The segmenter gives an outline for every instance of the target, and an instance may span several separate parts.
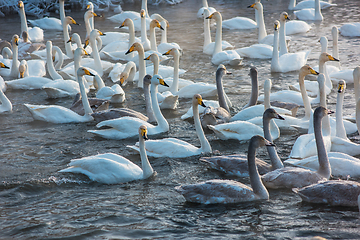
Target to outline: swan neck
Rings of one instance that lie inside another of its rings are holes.
[[[130,69],[130,71],[129,75],[127,79],[129,81],[133,81],[134,78],[136,73],[136,67],[135,63],[132,62]]]
[[[323,20],[323,17],[321,11],[320,4],[320,0],[315,0],[315,20]]]
[[[296,4],[296,0],[290,0],[288,8],[289,10],[293,10],[295,8]]]
[[[356,123],[359,134],[360,132],[360,100],[359,98],[356,102]]]
[[[261,4],[259,5],[261,6],[260,9],[258,11],[258,20],[259,20],[258,25],[259,31],[258,40],[259,44],[261,40],[267,36],[267,33],[265,27],[263,12],[263,8]]]
[[[275,146],[267,146],[267,150],[269,155],[273,170],[280,168],[283,168],[284,166],[280,158],[277,153],[276,148]],[[271,142],[273,142],[273,141],[270,130],[270,121],[274,121],[268,117],[264,116],[266,117],[263,117],[263,130],[265,139],[266,139]]]
[[[154,68],[153,75],[158,74],[159,68],[159,58],[155,58],[153,61]]]
[[[19,13],[21,21],[21,33],[25,31],[29,32],[28,31],[28,29],[26,17],[24,8],[20,8],[19,11]]]
[[[141,17],[141,42],[144,43],[148,40],[147,37],[146,23],[146,19],[143,17]]]
[[[299,75],[299,85],[302,98],[305,110],[305,118],[309,120],[312,112],[311,106],[308,95],[306,91],[305,82],[304,84],[305,75],[300,72]]]
[[[162,21],[161,23],[161,27],[162,26],[164,30],[162,30],[161,41],[160,43],[167,43],[167,25],[166,21]]]
[[[104,87],[105,87],[104,81],[102,79],[99,75],[95,75],[95,77],[94,78],[97,84],[98,89],[96,90],[99,90]]]
[[[159,106],[157,96],[158,90],[158,86],[154,84],[151,84],[151,92],[150,90],[151,97],[151,101],[154,114],[158,127],[164,130],[166,129],[167,131],[169,128],[169,126],[167,121],[162,114]]]
[[[273,49],[271,64],[271,69],[272,71],[275,70],[277,71],[280,70],[279,55],[278,47],[279,43],[279,33],[278,31],[274,31]]]
[[[205,6],[207,8],[208,7],[208,3],[207,0],[202,0],[202,4],[204,8]]]
[[[139,145],[140,155],[142,167],[143,175],[143,179],[145,179],[151,176],[154,172],[152,167],[149,161],[146,153],[145,144],[145,140],[140,134],[139,137]]]
[[[266,88],[264,92],[264,103],[263,101],[264,106],[264,110],[265,110],[271,107],[270,102],[270,87],[268,88]]]
[[[12,61],[11,72],[10,76],[15,77],[13,78],[18,78],[19,73],[19,69],[17,68],[19,68],[18,53],[18,46],[16,44],[12,43],[12,54],[13,58]]]
[[[94,18],[92,17],[88,17],[86,13],[84,16],[85,27],[86,29],[86,35],[87,37],[90,36],[90,33],[93,29],[90,22],[91,20],[89,19],[93,18],[92,19]]]
[[[319,88],[320,102],[320,106],[327,108],[326,95],[325,90],[325,86],[324,81],[320,81],[322,82],[319,82]],[[331,134],[330,120],[328,115],[327,115],[322,119],[323,129],[323,134],[326,136],[330,136]],[[316,128],[314,123],[314,130],[314,132]],[[315,119],[314,122],[315,124]]]
[[[74,57],[73,54],[71,46],[71,42],[68,42],[69,38],[70,38],[69,34],[68,29],[69,24],[65,23],[63,23],[63,37],[65,45],[66,54],[69,58],[73,58]]]
[[[62,79],[63,79],[60,74],[57,73],[53,64],[52,59],[52,45],[48,45],[48,43],[46,48],[47,56],[46,63],[47,69],[48,71],[50,76],[53,80]]]
[[[248,165],[250,180],[251,186],[253,190],[254,194],[256,194],[259,198],[264,199],[268,199],[269,197],[268,191],[267,191],[260,178],[257,167],[255,163],[256,147],[253,141],[250,141],[248,151]]]
[[[78,79],[80,90],[82,103],[84,108],[85,115],[83,116],[89,115],[93,112],[90,106],[87,95],[85,90],[84,81],[84,77],[78,75]]]
[[[170,90],[172,94],[176,94],[174,93],[178,92],[179,78],[179,64],[180,56],[178,52],[174,55],[174,68],[173,81]]]
[[[215,46],[213,54],[213,56],[218,53],[222,51],[222,16],[219,14],[216,19],[216,31],[215,42]]]
[[[155,27],[150,27],[150,40],[151,50],[156,51],[157,51],[156,35],[155,34]]]
[[[280,52],[279,51],[280,56],[284,54],[288,53],[286,42],[286,25],[285,27],[286,21],[284,20],[280,20],[279,38]]]
[[[64,2],[66,1],[61,0],[59,1],[60,19],[62,24],[63,24],[65,17]]]
[[[343,105],[344,95],[344,91],[341,91],[343,92],[337,94],[336,111],[336,137],[342,138],[343,139],[348,140],[345,129],[343,119]]]
[[[209,44],[213,41],[211,39],[210,26],[210,19],[206,19],[207,15],[205,18],[204,16],[204,44],[203,49]]]
[[[6,96],[0,88],[0,99],[1,103],[0,107],[3,109],[7,109],[8,111],[12,111],[12,104],[8,98]]]
[[[142,9],[146,10],[145,11],[145,14],[146,18],[149,18],[148,9],[147,4],[147,0],[142,0]]]
[[[55,66],[55,69],[61,69],[62,66],[64,61],[63,54],[61,50],[58,46],[53,46],[53,50],[55,50],[55,51],[58,55],[58,60]]]
[[[222,78],[224,74],[224,72],[222,71],[217,71],[216,74],[216,83],[218,96],[220,108],[221,107],[225,109],[229,112],[230,112],[228,105],[225,98],[224,90],[222,82]]]
[[[155,119],[154,113],[152,107],[152,103],[150,95],[150,84],[145,84],[145,81],[143,87],[144,93],[146,108],[146,110],[148,118],[148,122],[156,122],[156,117]]]
[[[129,25],[127,25],[129,30],[129,49],[133,44],[134,42],[135,44],[135,30],[134,26],[133,21],[129,21],[131,22],[127,24]]]
[[[317,150],[318,154],[319,168],[317,172],[324,177],[328,179],[330,179],[329,178],[331,174],[331,169],[327,153],[326,151],[321,127],[322,123],[322,119],[323,118],[314,116],[314,132],[316,143]]]
[[[252,87],[250,99],[248,105],[249,106],[253,106],[257,104],[258,96],[259,92],[258,81],[257,72],[253,73],[255,74],[250,74],[251,76],[251,83]]]
[[[95,68],[94,68],[101,77],[103,74],[103,70],[98,47],[96,43],[96,37],[90,37],[90,43],[92,50],[93,59],[94,59]]]
[[[141,88],[143,87],[143,78],[145,77],[146,73],[145,59],[145,55],[144,50],[143,48],[138,50],[139,64],[139,74],[138,87]]]
[[[202,127],[199,115],[198,103],[197,102],[193,102],[193,110],[194,122],[197,135],[200,141],[201,147],[201,151],[204,153],[210,153],[212,152],[212,148],[205,135]]]

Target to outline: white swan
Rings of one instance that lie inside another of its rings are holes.
[[[27,31],[23,31],[21,35],[22,39],[22,41],[19,41],[18,50],[19,58],[24,58],[29,56],[30,54],[30,57],[32,53],[40,50],[45,48],[45,46],[43,43],[33,42],[30,41],[28,32]]]
[[[341,35],[348,37],[359,37],[360,35],[360,22],[355,22],[353,23],[346,23],[341,26],[339,30]]]
[[[97,90],[96,94],[96,98],[108,100],[112,103],[121,103],[125,101],[125,93],[121,86],[118,84],[113,84],[110,88],[109,86],[105,86],[104,82],[101,77],[97,74],[94,77],[97,87],[96,85]],[[120,84],[123,84],[123,80],[122,82],[120,78]]]
[[[143,78],[144,78],[146,74],[145,60],[145,54],[144,49],[141,43],[135,42],[129,49],[125,54],[128,54],[137,50],[138,54],[139,70],[138,87],[142,88],[143,86]]]
[[[203,53],[210,55],[212,55],[214,51],[215,46],[215,42],[212,42],[211,38],[210,27],[210,20],[206,18],[210,16],[210,12],[206,9],[204,11],[204,38]],[[235,47],[223,39],[222,42],[222,46],[221,44],[222,50],[229,49],[231,48],[232,49]]]
[[[0,113],[7,112],[11,112],[12,110],[12,105],[11,101],[7,98],[3,91],[4,91],[2,86],[0,89],[0,103],[1,101],[0,108]],[[3,68],[9,68],[1,62],[0,63],[0,69]],[[0,78],[2,79],[1,75]]]
[[[231,180],[210,180],[195,184],[178,186],[174,189],[185,197],[186,201],[207,204],[249,202],[247,201],[264,200],[269,199],[269,193],[261,181],[260,176],[255,163],[256,148],[264,146],[271,146],[273,144],[260,136],[256,135],[251,138],[248,150],[248,165],[250,178],[251,188],[239,182]]]
[[[19,76],[19,65],[20,63],[18,59],[18,48],[19,36],[15,34],[15,36],[14,34],[11,41],[12,49],[12,50],[6,47],[2,50],[6,49],[9,55],[12,55],[12,59],[2,59],[3,63],[9,66],[11,66],[10,69],[6,68],[0,68],[0,75],[4,76],[8,76],[14,78],[18,78]]]
[[[134,79],[136,73],[136,65],[134,62],[130,61],[125,64],[117,63],[116,63],[111,71],[110,70],[109,76],[114,83],[122,79],[123,79],[124,82],[126,80],[132,82]]]
[[[334,206],[342,206],[359,207],[360,211],[360,183],[354,181],[344,180],[331,180],[323,182],[317,184],[313,184],[309,186],[299,189],[293,189],[293,191],[299,195],[302,199],[302,201],[306,202],[323,204],[325,203]]]
[[[294,11],[295,16],[299,19],[302,20],[323,21],[323,16],[321,12],[320,1],[321,0],[315,0],[314,3],[313,8],[307,8],[296,11]]]
[[[269,45],[265,44],[254,44],[248,47],[245,47],[234,49],[239,55],[245,58],[249,58],[266,59],[271,59],[272,57],[273,51],[273,47]]]
[[[307,8],[314,8],[315,0],[306,0],[302,1],[297,4],[296,5],[296,0],[290,0],[288,8],[290,10],[299,10]],[[320,1],[320,7],[321,9],[325,9],[330,7],[333,6],[337,6],[337,4],[329,3],[331,2]]]
[[[206,10],[211,14],[216,11],[216,9],[212,7],[209,7],[208,4],[207,0],[202,0],[202,7],[198,10],[197,14],[197,18],[204,18],[204,16],[207,17],[206,13],[205,15],[205,10]]]
[[[234,65],[232,66],[240,65],[242,61],[242,59],[237,52],[233,50],[229,50],[223,51],[222,48],[222,17],[220,13],[218,12],[214,12],[214,13],[210,15],[207,19],[215,18],[217,27],[216,29],[215,46],[211,61],[213,64],[217,65],[222,64],[227,65],[225,64]]]
[[[267,188],[287,188],[302,187],[325,180],[328,180],[331,175],[331,168],[329,162],[322,135],[321,126],[322,117],[326,116],[329,112],[326,108],[322,107],[318,107],[314,113],[314,119],[316,142],[318,155],[319,169],[318,171],[311,171],[306,169],[300,168],[288,167],[277,169],[262,176],[262,180],[264,184]]]
[[[226,29],[234,30],[235,29],[253,29],[258,27],[256,15],[258,14],[255,14],[255,21],[249,18],[245,17],[236,17],[229,19],[223,20],[222,25],[223,28]],[[252,6],[248,6],[249,9]],[[256,0],[255,2],[257,2]]]
[[[68,16],[66,16],[63,21],[63,36],[65,47],[67,57],[72,58],[75,56],[73,54],[71,42],[68,42],[68,41],[70,38],[68,28],[69,25],[72,24],[79,25],[72,17]]]
[[[189,143],[179,139],[175,138],[168,138],[156,140],[151,140],[146,142],[145,147],[147,151],[149,156],[156,157],[184,158],[205,153],[211,153],[212,149],[207,139],[206,138],[201,125],[199,116],[198,105],[202,105],[204,106],[201,95],[195,94],[192,101],[194,118],[194,122],[197,135],[200,141],[201,146],[200,148],[196,147]],[[137,151],[139,151],[139,142],[134,146],[126,146]]]
[[[224,172],[228,174],[233,175],[240,177],[248,177],[249,173],[247,159],[243,154],[233,154],[235,155],[222,156],[204,157],[200,158],[200,162],[201,161],[208,163],[211,168]],[[274,146],[268,146],[267,149],[270,157],[271,165],[260,159],[256,159],[256,163],[258,170],[260,174],[264,174],[270,171],[280,168],[284,167],[282,162],[278,155]],[[264,111],[262,119],[264,123],[263,124],[264,138],[271,142],[272,142],[272,139],[270,131],[270,122],[272,118],[278,118],[284,120],[274,109],[270,108]]]
[[[18,3],[20,19],[21,23],[21,30],[22,34],[25,30],[27,32],[31,41],[36,42],[40,42],[44,40],[44,36],[43,29],[42,29],[38,27],[34,27],[32,28],[27,26],[26,13],[25,15],[24,5],[22,1],[19,1]]]
[[[154,170],[151,166],[146,154],[145,145],[145,141],[147,138],[147,127],[143,125],[139,127],[138,133],[139,131],[140,155],[142,167],[141,168],[123,156],[112,153],[108,153],[85,157],[79,159],[75,159],[71,160],[68,168],[60,170],[59,172],[64,172],[79,173],[87,175],[91,180],[107,184],[114,184],[127,182],[137,180],[146,179],[150,177],[154,174]]]
[[[285,23],[285,32],[286,36],[295,34],[304,33],[308,32],[311,28],[311,27],[307,22],[299,20],[290,20]],[[281,18],[280,19],[281,21]]]
[[[55,105],[38,105],[24,104],[31,114],[35,121],[36,120],[43,121],[53,123],[71,123],[86,122],[93,121],[93,117],[90,114],[93,112],[90,106],[85,90],[83,75],[94,75],[89,71],[81,66],[77,72],[83,106],[86,114],[82,116],[78,114],[67,108],[61,106]]]
[[[6,91],[7,87],[4,80],[2,76],[0,74],[0,89],[4,92]],[[10,68],[0,61],[0,69],[2,68],[9,69],[10,69]]]
[[[289,53],[279,56],[278,48],[279,44],[279,33],[278,31],[280,26],[280,22],[276,20],[274,23],[274,37],[273,52],[271,64],[271,72],[283,72],[298,71],[301,67],[305,65],[307,61],[307,58],[311,50],[294,53]]]
[[[160,110],[157,99],[157,87],[159,84],[166,85],[163,79],[158,75],[154,75],[151,80],[151,96],[152,106],[158,126],[153,125],[137,118],[129,117],[124,117],[117,119],[104,121],[97,124],[98,128],[105,126],[112,127],[107,129],[101,130],[87,130],[91,133],[105,138],[116,139],[124,139],[135,136],[133,130],[137,128],[141,125],[146,125],[148,129],[148,134],[153,135],[169,131],[169,125]]]

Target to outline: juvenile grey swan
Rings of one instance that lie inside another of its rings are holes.
[[[242,154],[235,154],[233,155],[223,156],[203,157],[199,160],[209,164],[211,168],[233,175],[240,177],[249,177],[249,172],[248,165],[246,156]],[[274,146],[266,146],[270,157],[271,165],[262,160],[256,158],[256,163],[258,170],[261,175],[273,170],[284,167],[282,162],[278,155]],[[272,139],[270,131],[270,120],[274,118],[284,120],[284,118],[277,113],[274,109],[268,108],[263,115],[263,126],[264,136],[268,141],[272,142]]]
[[[288,167],[277,169],[262,176],[262,180],[264,184],[267,188],[292,188],[308,186],[308,185],[329,179],[331,174],[331,169],[324,143],[323,139],[321,126],[322,124],[322,118],[332,112],[325,108],[321,106],[315,109],[314,116],[314,130],[318,155],[319,167],[318,171],[313,171],[301,168],[292,167]]]
[[[248,186],[239,182],[231,180],[225,180],[215,179],[195,184],[178,186],[174,188],[185,197],[186,201],[207,204],[226,203],[224,204],[235,203],[269,199],[269,193],[261,181],[259,173],[255,163],[256,148],[264,146],[271,146],[273,144],[264,138],[258,135],[254,135],[250,141],[248,151],[248,165],[250,178],[251,188]]]

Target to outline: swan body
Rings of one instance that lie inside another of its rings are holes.
[[[273,47],[269,45],[265,44],[254,44],[249,47],[245,47],[236,49],[234,50],[241,56],[247,58],[267,59],[271,59],[272,57],[273,51]]]
[[[262,183],[255,162],[255,156],[256,148],[267,145],[268,146],[274,145],[260,136],[254,136],[250,141],[248,155],[248,165],[250,178],[251,188],[239,182],[231,180],[210,180],[196,184],[184,185],[176,187],[175,190],[177,191],[185,197],[186,201],[205,204],[228,203],[235,203],[259,200],[265,200],[269,198],[269,194],[265,187]]]
[[[253,20],[249,18],[243,17],[235,17],[230,19],[224,20],[223,21],[222,27],[225,29],[231,29],[229,30],[240,29],[253,29],[258,27],[256,22]]]
[[[347,37],[359,37],[360,35],[360,22],[356,22],[354,23],[347,23],[343,25],[339,28],[340,34]]]
[[[19,41],[18,50],[19,59],[20,58],[24,58],[28,56],[32,53],[41,49],[45,49],[45,45],[41,43],[35,42],[31,42],[29,38],[29,34],[27,31],[23,31],[21,35],[22,39],[22,41]]]
[[[326,108],[322,107],[318,107],[314,113],[314,122],[315,128],[316,142],[318,153],[318,161],[320,166],[318,171],[311,171],[306,169],[300,168],[290,167],[280,168],[266,174],[262,176],[262,180],[264,184],[267,188],[287,188],[302,187],[325,180],[328,180],[331,174],[331,169],[328,158],[325,148],[321,128],[321,124],[322,118],[330,112]]]
[[[96,94],[96,98],[108,100],[113,103],[121,103],[125,101],[125,93],[124,91],[119,84],[115,84],[110,87],[105,85],[103,81],[99,75],[95,75],[94,79],[96,80],[98,90]],[[122,84],[123,82],[120,78],[120,83]]]
[[[28,34],[31,41],[36,42],[40,42],[44,40],[44,38],[43,29],[42,29],[38,27],[34,27],[32,28],[27,26],[26,14],[25,13],[24,5],[22,1],[19,1],[18,3],[20,19],[21,21],[21,32],[22,32],[26,31]]]
[[[140,153],[142,168],[141,168],[129,160],[122,156],[112,153],[99,154],[78,159],[73,159],[70,163],[68,168],[60,170],[59,172],[64,172],[79,173],[87,175],[91,180],[107,184],[114,184],[127,182],[131,181],[144,179],[148,178],[154,174],[153,168],[151,166],[146,154],[146,151],[144,147],[145,143],[145,139],[147,139],[147,127],[143,125],[139,127],[139,131]]]
[[[14,89],[29,90],[42,89],[44,85],[49,83],[53,81],[53,80],[50,79],[45,77],[39,77],[29,76],[23,78],[7,81],[6,80],[6,84],[9,88]]]
[[[38,27],[44,30],[57,31],[63,31],[61,20],[53,17],[45,17],[41,19],[29,20],[31,19],[27,20],[27,21],[34,26]]]
[[[323,20],[323,16],[321,12],[320,1],[321,0],[315,0],[313,7],[315,8],[307,8],[296,11],[294,11],[295,16],[299,19],[302,20],[321,21]]]
[[[129,81],[133,81],[134,77],[136,73],[136,65],[134,62],[130,61],[124,65],[120,63],[116,63],[111,71],[110,70],[109,76],[114,83],[122,79]]]
[[[1,101],[0,108],[0,113],[7,112],[11,112],[12,110],[12,104],[10,100],[8,99],[4,93],[5,90],[2,89],[6,89],[5,87],[1,87],[0,90],[0,103]],[[0,69],[3,68],[9,68],[1,62],[0,63]],[[0,77],[0,81],[2,79],[1,75]]]
[[[233,175],[240,177],[248,177],[249,175],[247,160],[245,156],[237,154],[234,155],[226,156],[203,157],[199,160],[209,164],[211,168]],[[275,169],[284,167],[281,161],[274,148],[270,146],[271,147],[267,147],[271,161],[271,165],[260,159],[256,159],[256,164],[260,174],[264,174]],[[264,135],[267,140],[272,140],[270,130],[270,122],[272,118],[276,118],[284,120],[274,109],[268,108],[263,115]]]
[[[306,51],[294,53],[288,53],[284,54],[279,57],[278,46],[279,33],[278,31],[280,24],[280,22],[276,20],[274,24],[274,37],[273,52],[271,64],[271,72],[283,72],[298,71],[302,66],[306,64],[308,55],[309,55],[310,51]]]
[[[123,139],[135,136],[134,135],[134,128],[138,128],[139,126],[143,125],[147,126],[149,135],[153,135],[169,131],[169,127],[168,123],[161,113],[158,103],[157,96],[157,86],[160,84],[164,85],[166,84],[162,78],[158,75],[154,75],[151,81],[151,94],[152,106],[155,116],[158,125],[156,126],[134,117],[124,117],[117,119],[109,120],[100,122],[97,126],[99,128],[105,126],[111,127],[103,130],[88,130],[88,132],[92,133],[105,138],[116,139]]]
[[[222,17],[220,13],[216,12],[207,17],[208,19],[215,18],[217,26],[216,31],[215,47],[214,50],[212,57],[211,62],[216,65],[222,64],[226,65],[226,64],[234,66],[239,65],[241,64],[242,60],[240,56],[237,52],[233,50],[229,50],[223,51],[222,48]]]
[[[290,35],[302,33],[304,33],[308,32],[311,28],[311,26],[307,23],[305,21],[295,20],[290,20],[292,21],[287,21],[285,24],[286,28],[285,33],[287,36]]]
[[[309,8],[314,8],[315,4],[315,0],[306,0],[302,1],[297,4],[296,5],[296,0],[290,0],[288,9],[291,10],[299,10]],[[333,6],[337,6],[337,4],[335,4],[323,1],[320,1],[320,7],[321,9],[325,9]]]
[[[201,127],[198,108],[197,106],[200,105],[204,106],[201,95],[195,94],[192,101],[193,105],[194,122],[197,134],[201,144],[200,149],[186,142],[179,139],[173,138],[168,138],[157,140],[151,140],[146,142],[145,147],[147,151],[149,156],[156,157],[184,158],[205,153],[211,153],[212,150],[210,145],[206,138],[204,133]],[[139,147],[138,143],[134,146],[127,146],[139,152]]]
[[[77,70],[78,75],[78,79],[82,100],[84,107],[85,111],[85,115],[82,116],[67,108],[61,106],[55,105],[38,105],[24,104],[31,114],[35,121],[36,120],[43,121],[53,123],[72,123],[85,122],[94,121],[90,114],[92,113],[85,90],[84,82],[83,77],[85,75],[94,75],[86,69],[81,67]]]

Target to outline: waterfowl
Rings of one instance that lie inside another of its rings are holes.
[[[249,18],[245,17],[236,17],[229,19],[223,20],[222,25],[223,28],[226,29],[234,30],[235,29],[253,29],[258,27],[257,20],[258,20],[256,16],[258,13],[256,14],[255,15],[255,21]],[[250,8],[251,6],[247,7]],[[257,2],[256,0],[255,2]]]
[[[296,0],[290,0],[288,8],[290,10],[299,10],[309,8],[314,8],[315,6],[315,0],[306,0],[302,1],[297,4],[296,5]],[[337,6],[337,4],[329,3],[331,2],[320,1],[320,7],[321,9],[325,9],[330,7],[333,6]]]
[[[255,135],[250,140],[248,151],[248,165],[250,178],[251,188],[239,182],[231,180],[218,180],[216,179],[194,184],[178,186],[174,189],[185,197],[186,201],[207,204],[225,203],[223,204],[232,203],[245,202],[259,200],[264,200],[269,199],[269,193],[261,181],[260,176],[255,163],[256,148],[264,146],[271,146],[273,144],[261,136]]]
[[[197,18],[204,18],[205,15],[207,17],[205,13],[205,9],[206,10],[211,14],[216,11],[216,9],[212,7],[209,7],[208,4],[207,0],[202,0],[202,7],[198,10],[197,14]]]
[[[118,154],[110,153],[100,154],[71,160],[68,168],[60,170],[59,172],[64,172],[79,173],[87,175],[92,181],[108,184],[114,184],[127,182],[137,180],[146,179],[152,176],[154,172],[147,157],[145,147],[145,141],[147,138],[147,128],[145,125],[141,125],[138,130],[139,140],[140,155],[142,168],[141,168],[126,158]]]
[[[331,174],[331,168],[329,162],[327,153],[323,139],[321,127],[321,122],[323,117],[329,115],[330,111],[323,107],[318,107],[314,113],[314,124],[319,165],[320,166],[318,171],[311,171],[306,169],[293,167],[288,167],[277,169],[262,176],[262,181],[267,188],[287,188],[302,187],[307,186],[314,183],[318,183],[319,181],[328,180]]]
[[[10,58],[11,55],[12,57],[12,59],[2,59],[3,63],[9,66],[11,66],[10,69],[8,69],[0,68],[0,75],[4,76],[8,76],[14,78],[18,78],[19,76],[19,65],[20,63],[18,59],[18,47],[19,37],[16,33],[15,36],[14,34],[11,41],[12,49],[11,51],[8,47],[6,47],[2,50],[5,51],[6,51]]]
[[[228,174],[233,175],[240,177],[249,177],[249,172],[248,165],[246,156],[242,154],[235,154],[233,155],[223,156],[203,157],[199,160],[205,162],[212,168],[224,172]],[[273,170],[283,167],[283,163],[279,157],[274,146],[268,146],[267,149],[270,157],[271,165],[260,159],[256,159],[256,163],[258,170],[261,175]],[[283,120],[285,119],[277,113],[273,108],[269,108],[263,112],[263,128],[264,136],[268,141],[272,142],[272,139],[270,131],[270,123],[271,119],[275,118]]]
[[[72,49],[72,46],[70,42],[67,41],[70,39],[68,28],[68,27],[70,24],[79,25],[72,17],[68,16],[66,16],[63,21],[63,37],[65,45],[65,48],[67,57],[72,58],[74,57]]]
[[[314,0],[314,4],[313,7],[315,8],[307,8],[296,11],[294,11],[295,16],[299,19],[302,20],[323,21],[323,16],[321,12],[320,1],[321,0]]]
[[[200,148],[196,147],[189,143],[179,139],[175,138],[168,138],[156,140],[151,140],[145,143],[145,147],[147,151],[149,156],[156,157],[184,158],[205,153],[211,153],[212,149],[208,141],[205,136],[203,129],[202,129],[199,116],[198,105],[204,106],[201,95],[195,94],[193,97],[192,101],[194,118],[194,122],[197,135],[200,141],[201,146]],[[127,146],[130,148],[139,151],[139,142],[134,146]]]
[[[27,31],[23,31],[21,35],[22,39],[22,41],[19,41],[18,44],[18,52],[19,58],[24,58],[28,56],[35,51],[37,51],[45,48],[45,45],[41,43],[31,42],[29,38],[29,35]]]
[[[157,87],[159,84],[163,85],[167,85],[161,77],[160,75],[154,75],[151,80],[151,98],[152,106],[155,116],[158,125],[156,126],[134,117],[124,117],[116,119],[111,120],[103,121],[97,124],[97,127],[100,128],[106,126],[111,128],[100,130],[89,130],[87,131],[94,134],[104,138],[117,139],[123,139],[135,136],[134,135],[134,128],[137,128],[141,125],[146,125],[148,129],[148,134],[153,135],[169,131],[169,125],[167,121],[162,114],[159,107],[157,97]]]
[[[97,74],[95,74],[94,79],[97,83],[97,87],[96,98],[108,100],[112,103],[121,103],[125,101],[125,93],[121,86],[118,84],[113,84],[110,88],[109,86],[105,86],[104,82],[101,77]],[[120,79],[120,83],[123,84],[123,80]]]
[[[118,81],[120,80],[118,79],[123,79],[129,81],[133,81],[136,73],[136,65],[134,62],[130,61],[125,64],[117,63],[116,63],[111,71],[110,70],[109,76],[114,83]]]
[[[360,22],[355,22],[353,23],[346,23],[341,26],[339,30],[341,35],[348,37],[359,37],[360,35]]]
[[[7,112],[11,112],[12,110],[12,104],[10,100],[8,99],[4,93],[4,92],[7,89],[5,88],[7,87],[3,86],[1,87],[0,88],[0,103],[1,101],[0,108],[0,113]],[[0,63],[0,68],[9,68],[1,62]],[[2,79],[1,75],[0,77],[0,81]],[[4,88],[5,90],[3,90]]]
[[[29,37],[31,41],[36,42],[40,42],[44,40],[44,36],[43,29],[42,29],[38,27],[34,27],[32,28],[27,26],[26,13],[25,15],[24,5],[22,1],[19,1],[18,3],[20,19],[21,23],[21,33],[26,32],[27,32]]]
[[[31,114],[35,121],[36,120],[43,121],[53,123],[71,123],[86,122],[93,121],[91,114],[92,112],[85,90],[83,75],[94,75],[90,71],[85,68],[81,67],[77,70],[78,81],[79,83],[83,106],[86,113],[82,116],[78,114],[67,108],[61,106],[55,105],[40,105],[24,104]]]
[[[213,51],[211,62],[216,65],[222,64],[227,65],[234,65],[232,66],[240,65],[242,61],[242,59],[236,51],[232,50],[227,50],[223,51],[222,48],[222,17],[220,13],[218,12],[214,12],[214,13],[210,15],[207,19],[212,19],[213,17],[216,21],[216,32],[214,52]]]

